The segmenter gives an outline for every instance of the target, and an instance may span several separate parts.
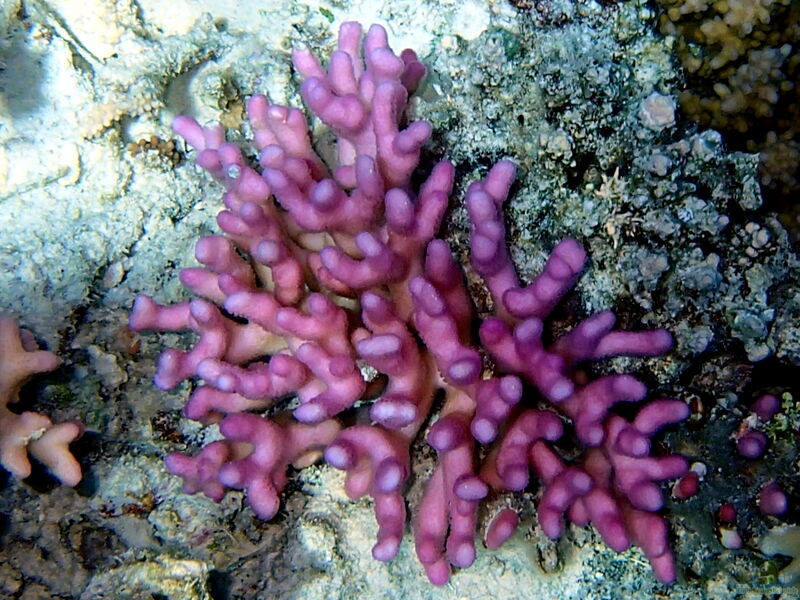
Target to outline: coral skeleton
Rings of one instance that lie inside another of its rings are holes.
[[[526,489],[532,471],[543,484],[538,519],[548,537],[562,535],[564,516],[580,526],[591,522],[614,551],[640,545],[662,582],[676,578],[659,482],[684,476],[688,467],[682,456],[653,457],[650,438],[662,427],[685,419],[689,410],[682,400],[662,399],[645,403],[631,422],[613,412],[615,403],[644,401],[646,386],[630,374],[589,378],[584,363],[614,356],[658,356],[670,350],[673,338],[664,330],[629,332],[614,329],[615,317],[609,310],[589,317],[568,333],[549,341],[544,321],[579,278],[588,257],[576,239],[564,239],[553,250],[542,272],[528,286],[520,283],[506,247],[502,208],[516,174],[512,162],[500,161],[466,191],[472,264],[492,295],[495,314],[479,322],[479,341],[472,334],[477,318],[459,266],[445,240],[436,238],[453,188],[454,166],[443,160],[416,186],[421,149],[432,133],[427,121],[406,122],[407,102],[426,72],[413,51],[392,52],[384,29],[374,24],[363,38],[359,23],[344,23],[326,70],[306,48],[293,52],[293,63],[304,79],[300,90],[308,109],[336,135],[335,164],[329,165],[315,152],[304,112],[274,104],[264,95],[253,95],[246,104],[259,164],[254,168],[217,123],[202,126],[186,115],[176,118],[173,129],[197,152],[196,162],[225,187],[224,206],[216,219],[223,234],[201,237],[194,252],[202,267],[183,269],[179,278],[196,298],[166,307],[143,295],[137,298],[129,321],[133,330],[194,331],[198,339],[190,350],[167,349],[159,359],[154,382],[167,390],[190,378],[202,381],[185,404],[184,415],[206,424],[218,423],[223,439],[207,445],[193,456],[173,452],[166,459],[168,469],[184,479],[186,491],[220,500],[229,489],[245,489],[249,505],[261,519],[271,519],[278,509],[289,466],[302,467],[319,458],[345,472],[348,497],[372,496],[378,528],[373,557],[390,562],[398,552],[408,518],[403,493],[411,475],[410,446],[421,433],[439,456],[411,518],[417,556],[432,584],[445,585],[453,568],[466,568],[474,561],[479,502],[492,493]],[[499,547],[517,528],[518,514],[505,508],[488,527],[486,544]],[[566,423],[586,452],[576,460],[565,460],[551,444],[562,436]],[[354,420],[349,408],[374,397],[364,418]],[[443,408],[432,416],[433,397],[442,393]],[[480,445],[491,445],[483,465],[477,459]]]
[[[82,435],[84,427],[75,421],[55,424],[45,415],[36,412],[26,411],[18,414],[11,411],[7,405],[18,403],[20,389],[29,378],[38,373],[53,371],[62,363],[54,353],[40,350],[30,332],[19,328],[12,316],[0,314],[0,464],[18,479],[29,477],[33,469],[28,455],[32,456],[49,469],[51,473],[65,485],[74,486],[82,479],[81,467],[69,450],[69,444]]]

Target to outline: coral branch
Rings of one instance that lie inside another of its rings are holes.
[[[82,477],[81,467],[69,450],[69,445],[83,434],[83,426],[77,422],[54,423],[45,415],[28,411],[18,414],[11,412],[7,405],[18,402],[20,389],[27,380],[37,373],[52,371],[60,365],[61,361],[55,354],[40,350],[30,333],[20,329],[12,317],[0,314],[0,464],[18,478],[22,479],[31,475],[32,467],[27,454],[30,454],[49,469],[51,473],[65,485],[76,486]]]

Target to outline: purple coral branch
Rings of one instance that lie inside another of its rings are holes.
[[[220,501],[228,488],[246,490],[249,505],[259,517],[268,520],[275,515],[279,507],[279,495],[288,481],[286,470],[289,465],[307,463],[309,454],[322,449],[338,434],[340,427],[338,423],[330,420],[315,425],[293,424],[282,427],[265,418],[252,414],[243,413],[227,416],[220,424],[220,432],[228,439],[210,444],[194,457],[179,453],[171,453],[166,458],[166,465],[169,471],[184,478],[184,489],[188,494],[203,491],[210,499]]]

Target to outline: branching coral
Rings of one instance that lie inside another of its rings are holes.
[[[40,350],[29,331],[19,328],[13,318],[7,315],[0,315],[0,464],[18,478],[29,477],[32,469],[28,454],[40,461],[65,485],[75,486],[82,477],[80,466],[70,452],[68,446],[83,433],[83,427],[78,422],[67,422],[55,424],[44,414],[28,411],[18,414],[10,411],[8,405],[18,402],[20,388],[33,374],[55,370],[61,362],[55,354]]]
[[[319,456],[346,473],[346,493],[352,498],[372,496],[379,529],[372,555],[383,562],[395,557],[405,529],[404,488],[411,474],[409,446],[426,425],[437,390],[446,400],[425,438],[439,456],[412,520],[417,555],[433,584],[445,584],[453,567],[465,568],[474,561],[478,505],[491,489],[523,490],[532,468],[545,484],[538,517],[547,535],[560,536],[564,512],[577,524],[594,523],[610,547],[620,551],[633,542],[643,548],[661,581],[676,577],[665,522],[657,513],[663,502],[657,482],[683,475],[688,467],[681,456],[651,457],[650,438],[662,426],[685,419],[688,407],[677,399],[652,401],[630,422],[612,413],[614,403],[643,401],[647,388],[631,375],[611,375],[592,380],[580,366],[587,361],[622,355],[657,356],[671,348],[671,336],[664,330],[629,332],[614,330],[615,316],[608,310],[587,318],[571,331],[548,343],[543,321],[579,278],[587,257],[579,242],[568,238],[556,246],[541,274],[527,286],[521,286],[507,252],[501,209],[516,174],[511,162],[501,161],[467,191],[473,268],[482,276],[494,300],[494,315],[480,323],[481,352],[471,333],[475,316],[461,271],[445,241],[436,238],[453,185],[454,168],[447,160],[435,165],[419,188],[411,183],[431,127],[420,120],[402,128],[407,102],[426,71],[411,49],[395,56],[380,25],[371,27],[362,42],[359,24],[345,23],[326,71],[307,49],[294,51],[294,65],[305,78],[300,90],[307,105],[336,135],[336,159],[332,170],[313,149],[304,113],[253,95],[247,107],[261,172],[251,167],[238,147],[226,141],[221,125],[201,126],[189,117],[177,117],[173,127],[197,152],[197,162],[227,189],[217,221],[224,235],[205,236],[194,249],[201,267],[182,270],[181,282],[199,298],[165,307],[142,295],[136,301],[129,323],[135,330],[194,331],[199,340],[188,352],[170,348],[161,356],[154,381],[167,390],[194,376],[205,382],[193,392],[184,409],[186,417],[218,425],[225,439],[207,445],[196,456],[174,453],[167,457],[167,469],[183,477],[186,491],[220,500],[228,489],[244,489],[255,514],[267,520],[277,512],[288,465],[303,466]],[[588,450],[576,463],[566,460],[547,444],[561,437],[565,419]],[[506,509],[490,525],[486,543],[495,548],[513,532],[518,518]],[[366,418],[348,426],[337,418],[363,399],[377,396]],[[499,442],[482,466],[477,465],[477,445]],[[287,398],[297,398],[293,412],[284,412]],[[381,376],[365,378],[368,366]]]

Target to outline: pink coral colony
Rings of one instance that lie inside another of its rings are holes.
[[[264,520],[275,516],[290,466],[306,466],[322,453],[329,464],[346,472],[346,493],[352,498],[373,497],[378,529],[373,557],[387,562],[396,556],[407,523],[403,491],[411,472],[409,446],[428,422],[435,393],[441,391],[446,402],[425,436],[439,457],[412,517],[416,554],[434,585],[447,583],[452,567],[467,568],[474,560],[478,502],[494,491],[526,489],[532,472],[543,486],[537,514],[544,533],[553,538],[562,535],[565,516],[578,525],[592,523],[610,547],[620,552],[633,543],[643,549],[660,581],[676,578],[659,483],[687,473],[684,457],[651,455],[651,437],[663,426],[681,421],[689,414],[686,403],[668,398],[648,402],[631,421],[613,413],[615,403],[643,401],[646,386],[631,375],[610,375],[590,380],[580,364],[614,355],[657,356],[671,349],[671,336],[665,330],[615,331],[615,316],[607,311],[588,317],[567,334],[546,343],[544,320],[580,277],[587,255],[575,239],[564,239],[553,250],[542,272],[528,285],[521,285],[506,249],[502,207],[516,174],[514,164],[503,159],[466,191],[472,265],[491,293],[495,314],[479,323],[480,346],[471,335],[476,316],[459,267],[445,241],[436,237],[453,187],[454,166],[446,160],[436,164],[419,187],[411,183],[432,126],[420,120],[401,128],[408,100],[426,72],[413,50],[394,55],[383,28],[374,24],[363,38],[359,23],[344,23],[326,71],[306,48],[293,52],[293,63],[304,79],[301,91],[307,107],[336,135],[336,164],[330,168],[313,149],[306,117],[300,110],[272,104],[265,95],[252,96],[246,106],[259,159],[254,170],[218,124],[202,126],[186,115],[175,118],[174,129],[197,153],[197,162],[225,187],[224,208],[216,218],[223,234],[200,238],[195,253],[201,267],[184,269],[179,277],[196,299],[165,307],[144,296],[138,297],[129,321],[133,330],[194,331],[199,339],[189,351],[166,349],[159,361],[155,381],[164,390],[194,376],[203,381],[185,405],[185,416],[207,424],[218,423],[223,437],[192,456],[174,452],[165,459],[169,470],[183,478],[185,490],[220,500],[228,489],[243,489],[254,512]],[[518,514],[505,508],[489,524],[485,544],[499,547],[517,528]],[[370,422],[344,427],[336,416],[375,394],[378,380],[386,386],[369,408]],[[565,460],[551,444],[562,436],[566,422],[586,451],[579,460]],[[289,395],[298,399],[294,412],[264,411]],[[492,444],[482,465],[476,461],[478,446]],[[369,366],[382,376],[364,378]]]

